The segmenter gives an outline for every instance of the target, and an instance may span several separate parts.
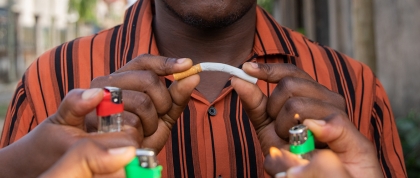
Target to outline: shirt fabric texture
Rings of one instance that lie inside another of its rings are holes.
[[[152,29],[153,12],[151,0],[139,0],[127,10],[123,24],[94,35],[73,40],[48,51],[39,57],[27,70],[18,85],[8,110],[1,138],[0,146],[4,147],[18,140],[32,130],[41,122],[56,112],[61,101],[69,91],[75,88],[89,88],[91,82],[94,78],[112,73],[137,56],[145,53],[159,55]],[[315,80],[329,89],[342,95],[345,99],[349,118],[363,135],[373,142],[376,149],[379,162],[386,177],[407,177],[400,141],[394,119],[387,96],[382,85],[367,66],[334,50],[311,41],[302,35],[279,25],[267,12],[257,6],[257,18],[254,45],[251,53],[244,62],[251,61],[262,63],[290,63],[305,71]],[[263,155],[254,129],[243,109],[237,94],[228,82],[216,100],[210,104],[197,90],[193,92],[191,100],[175,126],[163,150],[157,155],[163,167],[162,177],[266,177],[263,166]],[[256,83],[266,95],[270,95],[276,85],[261,80]],[[173,79],[169,76],[164,79],[168,87]]]

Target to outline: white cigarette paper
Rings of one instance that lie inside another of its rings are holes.
[[[240,69],[226,64],[220,63],[204,62],[206,63],[201,63],[194,66],[188,70],[180,73],[173,74],[175,80],[180,80],[187,77],[198,73],[202,71],[216,71],[228,73],[232,75],[237,77],[254,84],[258,81],[258,79],[247,74],[242,70]]]

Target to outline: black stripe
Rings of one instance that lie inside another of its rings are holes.
[[[72,41],[68,43],[66,54],[67,74],[67,88],[68,88],[67,92],[73,89],[74,89],[74,79],[73,62],[73,49],[74,41]]]
[[[393,148],[395,155],[397,155],[401,168],[404,168],[403,162],[400,156],[400,155],[396,149],[394,145],[395,145],[394,138],[394,134],[392,134],[392,142]],[[391,110],[390,109],[386,102],[384,102],[384,104],[388,112],[389,116],[392,116]],[[403,171],[406,178],[407,176],[407,174],[405,169],[403,169]],[[393,127],[391,127],[391,133],[394,133]],[[391,123],[393,123],[391,122],[395,120],[392,118],[390,118]],[[394,125],[395,127],[395,123],[394,121]]]
[[[37,74],[38,80],[40,91],[42,98],[44,106],[45,112],[47,113],[45,113],[47,117],[49,116],[48,113],[48,109],[46,105],[45,98],[43,92],[41,81],[39,70],[39,61],[38,59],[36,64],[37,66]]]
[[[315,61],[312,50],[310,48],[307,42],[307,39],[303,37],[303,41],[304,41],[310,53],[312,62],[313,62],[313,67],[315,76],[315,80],[318,81],[317,69],[316,68]]]
[[[259,34],[257,30],[256,33],[257,35],[263,50],[264,54],[264,63],[267,63],[267,53],[265,47]],[[267,92],[267,97],[270,97],[270,83],[268,82],[266,82]]]
[[[323,47],[327,55],[333,70],[335,79],[336,81],[338,92],[338,93],[344,97],[345,97],[343,88],[340,78],[341,80],[341,78],[338,71],[337,66],[333,57],[332,54],[328,48],[324,47]],[[346,111],[348,114],[348,109],[346,106]]]
[[[150,36],[149,45],[148,54],[151,54],[151,50],[153,41],[153,38],[154,34],[152,30],[152,34]]]
[[[184,138],[185,154],[187,166],[187,169],[188,177],[195,177],[194,168],[193,156],[192,151],[192,146],[191,131],[191,127],[190,122],[191,124],[190,114],[190,110],[188,106],[187,106],[184,111],[183,113],[184,129]]]
[[[28,134],[31,130],[32,125],[35,119],[35,117],[33,116],[29,125],[28,132]]]
[[[292,39],[291,38],[290,34],[288,30],[286,28],[282,27],[282,28],[286,35],[286,37],[291,45],[292,49],[294,53],[294,56],[299,57],[299,55],[296,47]]]
[[[248,153],[250,172],[250,176],[251,178],[258,177],[258,170],[256,158],[254,140],[252,134],[252,130],[253,130],[250,125],[250,121],[245,111],[245,109],[242,109],[242,113],[243,119],[242,117],[246,139],[248,147]]]
[[[212,116],[208,115],[208,119],[210,128],[210,133],[211,139],[212,149],[213,165],[213,177],[216,177],[216,160],[215,149],[214,145],[215,145],[214,141],[213,132],[212,126],[211,117]]]
[[[283,49],[286,54],[290,54],[290,52],[285,41],[282,36],[279,30],[279,29],[276,24],[271,18],[265,11],[264,12],[263,10],[264,14],[269,21],[272,27],[275,31],[278,38],[281,44]]]
[[[94,71],[93,66],[93,51],[94,41],[97,36],[97,34],[95,34],[92,39],[91,41],[90,54],[90,59],[91,75],[91,82],[93,79],[93,74],[94,76],[93,72],[94,74],[93,69]]]
[[[12,105],[9,107],[15,106],[15,111],[12,116],[11,123],[9,127],[8,140],[7,146],[8,144],[9,146],[11,138],[14,128],[15,123],[17,119],[18,113],[19,108],[20,110],[22,103],[23,105],[24,100],[26,100],[26,92],[23,92],[23,94],[17,98],[16,97],[20,90],[25,90],[24,86],[26,85],[24,83],[25,79],[25,75],[23,75],[22,79],[22,83],[16,90],[14,98],[12,103],[16,103],[15,102],[17,103]]]
[[[8,145],[10,144],[10,140],[14,129],[15,122],[16,122],[18,118],[17,119],[18,114],[18,110],[26,99],[26,93],[22,95],[21,95],[17,101],[16,110],[13,116],[12,115],[12,119],[9,132],[9,135],[8,139],[9,137]]]
[[[288,56],[289,59],[291,64],[295,65],[295,67],[297,63],[296,62],[296,57],[292,56]]]
[[[134,16],[133,22],[131,25],[130,39],[130,43],[128,47],[129,49],[127,54],[125,58],[126,59],[120,59],[122,64],[122,61],[126,60],[126,62],[127,62],[131,61],[133,57],[133,53],[135,45],[135,42],[139,39],[134,37],[136,37],[136,33],[137,29],[136,27],[139,16],[139,15],[143,1],[144,0],[140,0],[140,1],[136,9]]]
[[[352,104],[352,108],[354,111],[355,105],[355,92],[352,80],[350,74],[349,69],[348,71],[347,65],[343,57],[339,52],[335,51],[341,64],[344,77],[345,80],[347,84],[347,88],[349,92],[351,104]]]
[[[64,84],[62,80],[61,64],[62,60],[61,56],[61,52],[63,45],[61,45],[57,47],[55,51],[55,59],[54,57],[55,65],[55,72],[57,80],[57,84],[59,89],[60,95],[61,100],[63,100],[64,96],[64,91],[63,86]]]
[[[172,146],[172,156],[174,169],[174,177],[180,178],[182,174],[181,173],[180,157],[179,152],[179,142],[178,137],[179,139],[178,132],[178,122],[176,122],[173,127],[171,132]]]
[[[361,100],[359,108],[360,108],[359,114],[359,118],[358,125],[357,127],[360,132],[361,125],[362,115],[363,108],[364,98],[364,86],[365,88],[364,83],[365,85],[364,80],[364,66],[363,68],[362,64],[360,64],[362,67],[361,73],[362,87]]]
[[[125,43],[127,39],[127,32],[128,28],[131,15],[131,11],[133,10],[134,5],[132,6],[130,6],[126,11],[125,17],[122,29],[121,45],[118,49],[120,50],[120,60],[124,59],[123,58],[124,53],[125,49]]]
[[[239,128],[237,124],[237,119],[236,115],[237,111],[237,104],[238,96],[236,92],[232,91],[231,101],[230,106],[230,119],[232,131],[232,135],[234,144],[235,151],[236,169],[237,174],[236,177],[245,177],[244,172],[243,158],[242,149],[240,141],[240,135]]]
[[[109,48],[110,46],[109,50],[110,54],[109,55],[109,66],[110,73],[112,73],[116,70],[116,66],[115,53],[117,49],[120,49],[117,46],[117,40],[118,32],[120,28],[120,26],[116,26],[113,31],[112,34],[110,43]]]
[[[392,176],[392,175],[387,164],[382,148],[382,143],[381,145],[382,140],[379,133],[379,129],[377,125],[376,124],[376,119],[372,116],[371,122],[373,126],[374,132],[374,136],[377,150],[378,156],[378,158],[381,162],[387,178],[393,177]],[[374,110],[375,110],[379,120],[382,124],[381,124],[383,127],[383,112],[379,105],[375,102],[374,105]],[[383,131],[383,128],[382,129]]]

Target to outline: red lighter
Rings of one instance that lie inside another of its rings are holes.
[[[124,108],[122,100],[122,91],[120,88],[114,87],[104,87],[104,95],[103,99],[99,105],[97,106],[96,110],[98,118],[98,133],[119,132],[121,131],[123,123],[121,115],[124,110]]]

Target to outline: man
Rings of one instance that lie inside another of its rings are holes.
[[[159,161],[164,166],[163,177],[263,177],[265,173],[263,167],[264,155],[268,155],[271,146],[280,148],[286,146],[289,128],[308,118],[319,120],[326,120],[332,115],[345,115],[374,145],[382,172],[387,177],[397,177],[406,176],[402,151],[389,102],[382,86],[366,66],[333,50],[310,41],[301,35],[279,25],[264,11],[257,6],[255,0],[198,1],[194,0],[177,1],[173,0],[140,0],[127,10],[124,24],[89,37],[85,37],[62,45],[42,55],[27,71],[18,87],[7,116],[1,142],[4,147],[19,139],[49,115],[55,112],[60,102],[69,90],[76,88],[103,87],[109,85],[123,88],[125,107],[124,119],[126,124],[136,126],[140,137],[139,144],[159,151]],[[171,74],[187,70],[192,64],[201,62],[219,62],[241,67],[247,73],[260,79],[256,86],[221,73],[204,73],[173,83]],[[96,119],[92,114],[86,123],[86,130],[95,131]],[[301,119],[293,119],[296,113],[301,114]],[[325,144],[320,143],[317,148],[326,148]]]

